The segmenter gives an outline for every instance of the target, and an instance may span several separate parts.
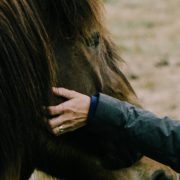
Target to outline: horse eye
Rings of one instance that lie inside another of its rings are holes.
[[[99,44],[100,42],[100,36],[99,32],[94,32],[96,33],[93,33],[91,37],[86,40],[86,43],[88,47],[96,48]]]

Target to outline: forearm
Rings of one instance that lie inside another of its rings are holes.
[[[179,171],[180,163],[180,122],[174,121],[167,117],[161,118],[158,117],[152,113],[135,107],[135,106],[129,104],[110,97],[102,94],[100,94],[98,100],[96,110],[94,116],[94,122],[99,123],[103,123],[101,124],[107,123],[110,125],[125,129],[129,138],[136,146],[142,153],[158,161],[166,164]]]

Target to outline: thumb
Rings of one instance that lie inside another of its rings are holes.
[[[72,99],[78,96],[79,93],[78,93],[74,91],[63,88],[59,88],[53,87],[52,89],[53,93],[57,96],[61,96],[67,98],[68,99]]]

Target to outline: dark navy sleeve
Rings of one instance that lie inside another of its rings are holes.
[[[163,117],[161,118],[150,112],[134,106],[128,103],[124,102],[103,94],[99,94],[98,102],[96,106],[96,110],[94,116],[93,122],[115,126],[121,131],[123,129],[127,134],[131,143],[133,143],[138,148],[140,152],[147,156],[164,164],[168,165],[176,171],[180,172],[180,121],[170,119],[169,117]]]
[[[93,122],[94,118],[94,116],[96,109],[98,100],[98,96],[91,96],[90,106],[88,115],[87,122],[89,123]]]

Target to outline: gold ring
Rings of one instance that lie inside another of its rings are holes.
[[[65,131],[63,127],[63,125],[62,125],[58,127],[58,133],[61,134]]]

